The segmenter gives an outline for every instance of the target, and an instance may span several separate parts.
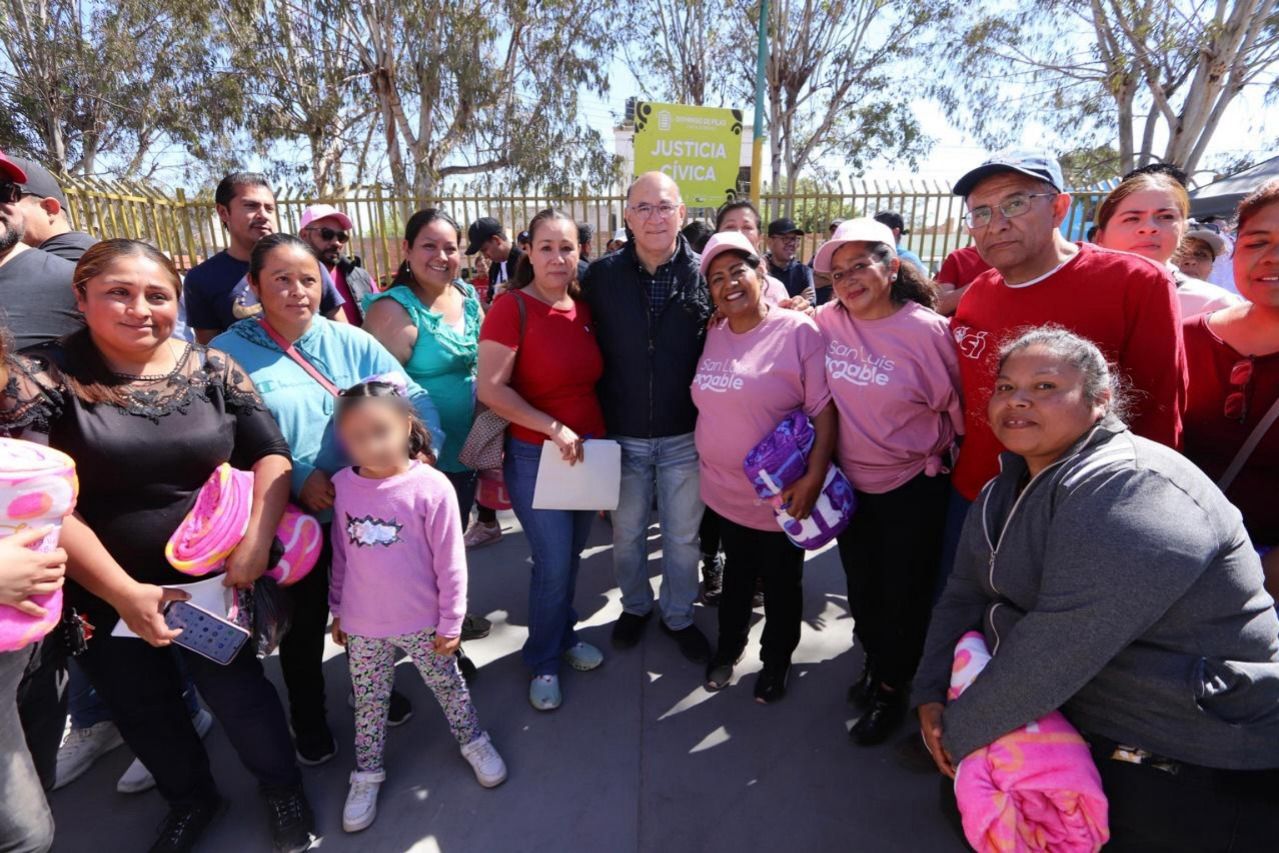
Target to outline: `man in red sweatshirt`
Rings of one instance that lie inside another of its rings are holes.
[[[1129,419],[1133,432],[1177,449],[1180,445],[1187,372],[1175,287],[1166,269],[1142,257],[1067,240],[1058,229],[1070,209],[1071,197],[1064,192],[1060,167],[1052,155],[1036,151],[1004,151],[962,177],[952,191],[966,200],[967,223],[981,257],[993,267],[975,279],[961,298],[950,326],[958,349],[965,412],[965,437],[952,482],[961,496],[970,502],[999,470],[998,455],[1003,449],[986,420],[985,411],[991,395],[999,347],[1019,330],[1048,323],[1060,325],[1094,341],[1135,389],[1136,403]]]

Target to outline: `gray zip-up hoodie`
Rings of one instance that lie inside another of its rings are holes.
[[[1000,475],[987,484],[967,516],[952,576],[932,615],[924,654],[914,684],[912,703],[945,702],[955,644],[966,630],[983,630],[994,657],[976,681],[945,709],[943,742],[955,760],[1058,708],[1081,730],[1191,764],[1230,769],[1279,768],[1279,621],[1239,513],[1197,467],[1176,452],[1130,433],[1118,418],[1107,417],[1018,492],[1028,470],[1022,457],[1005,452]]]

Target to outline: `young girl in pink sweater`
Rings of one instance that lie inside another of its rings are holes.
[[[850,733],[854,742],[866,746],[884,741],[904,718],[907,702],[906,689],[920,660],[937,578],[949,490],[949,454],[962,425],[957,358],[946,320],[932,310],[936,294],[931,284],[896,256],[892,231],[870,218],[845,221],[815,256],[814,270],[830,275],[836,299],[820,308],[815,319],[826,341],[826,378],[840,421],[835,460],[856,490],[857,510],[838,542],[857,638],[867,656],[863,677],[850,691],[850,699],[865,709]]]
[[[418,458],[431,452],[429,435],[400,388],[392,382],[366,381],[343,392],[336,409],[338,435],[354,465],[334,475],[333,557],[330,596],[333,640],[346,647],[355,698],[356,764],[343,814],[343,829],[351,833],[368,827],[375,818],[378,788],[385,779],[383,752],[396,649],[403,650],[413,661],[445,713],[453,733],[481,785],[491,788],[506,780],[506,767],[479,723],[476,711],[455,660],[466,603],[467,566],[455,493],[446,476]]]

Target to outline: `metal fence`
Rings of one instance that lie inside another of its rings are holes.
[[[276,192],[280,230],[296,232],[303,208],[320,200],[335,205],[353,219],[351,253],[359,255],[376,280],[387,280],[399,264],[404,223],[414,210],[431,205],[447,209],[464,226],[482,216],[494,216],[513,233],[523,228],[537,211],[549,206],[559,207],[592,226],[592,257],[602,253],[612,233],[623,226],[624,194],[615,190],[599,192],[583,187],[573,196],[535,192],[522,195],[498,195],[462,190],[446,192],[431,200],[395,196],[380,186],[353,187],[335,196],[319,198],[286,188]],[[918,180],[901,182],[867,180],[829,191],[807,191],[794,194],[766,193],[761,197],[761,212],[765,223],[785,213],[809,233],[800,246],[800,258],[807,260],[826,237],[831,220],[892,210],[901,214],[909,230],[902,243],[918,254],[935,273],[947,253],[970,243],[963,221],[963,204],[942,182]],[[170,255],[181,270],[188,269],[227,246],[227,234],[217,216],[211,190],[192,195],[180,189],[170,191],[140,183],[76,178],[63,180],[74,226],[101,238],[130,237],[148,240]],[[1080,240],[1108,186],[1076,191],[1071,211],[1062,227],[1067,236]],[[689,218],[714,219],[714,209],[689,210]]]

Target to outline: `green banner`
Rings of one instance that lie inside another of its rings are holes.
[[[692,207],[716,207],[735,198],[741,153],[742,113],[738,110],[637,101],[635,106],[633,150],[635,175],[651,171],[660,171],[670,176],[678,184],[684,203]]]

